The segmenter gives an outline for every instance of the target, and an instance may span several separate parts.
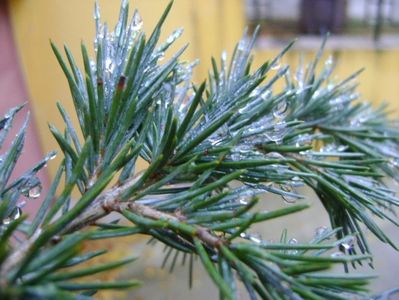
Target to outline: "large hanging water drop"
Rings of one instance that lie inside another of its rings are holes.
[[[28,193],[28,197],[34,199],[38,198],[40,195],[42,190],[42,186],[40,185],[41,184],[37,185],[29,189]]]
[[[18,205],[13,211],[9,217],[3,220],[3,224],[5,225],[9,225],[11,222],[20,218],[22,214],[22,211],[20,207]]]

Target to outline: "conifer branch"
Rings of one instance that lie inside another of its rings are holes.
[[[389,119],[384,107],[375,109],[357,99],[355,79],[359,72],[336,84],[330,78],[335,64],[328,59],[321,71],[317,72],[325,42],[309,67],[300,67],[292,77],[290,66],[281,66],[281,59],[290,48],[290,44],[274,59],[252,71],[251,52],[257,38],[245,35],[235,48],[230,61],[224,52],[219,62],[213,58],[208,80],[197,86],[192,83],[192,73],[196,63],[183,62],[179,59],[186,47],[182,48],[166,62],[162,62],[166,52],[183,31],[176,29],[164,43],[159,42],[161,29],[171,8],[170,3],[150,36],[146,39],[140,14],[136,10],[129,24],[129,2],[122,1],[120,16],[113,32],[101,22],[98,5],[95,10],[96,35],[94,59],[82,43],[83,70],[79,69],[70,50],[64,46],[65,56],[53,43],[51,46],[68,82],[78,122],[76,127],[61,104],[57,104],[65,124],[63,132],[51,125],[50,130],[59,145],[64,159],[47,196],[32,222],[23,222],[18,201],[22,195],[37,196],[39,185],[35,173],[54,157],[52,153],[21,177],[10,184],[9,178],[22,149],[26,124],[0,163],[0,251],[1,297],[18,299],[39,298],[92,299],[78,291],[137,287],[138,281],[96,283],[71,280],[115,268],[131,262],[131,258],[98,266],[67,270],[102,254],[101,250],[80,254],[79,243],[86,241],[145,233],[168,247],[165,264],[173,251],[172,270],[180,253],[191,256],[189,269],[191,279],[193,257],[198,256],[209,276],[220,290],[222,299],[237,299],[237,280],[242,281],[251,299],[345,299],[349,296],[368,297],[365,288],[372,277],[363,275],[331,274],[327,271],[338,263],[347,268],[371,261],[371,250],[362,231],[362,223],[382,241],[398,248],[373,219],[374,215],[399,225],[393,210],[399,203],[396,194],[385,185],[383,178],[399,179],[399,127]],[[283,230],[280,242],[267,242],[248,232],[254,224],[299,212],[309,206],[294,189],[299,186],[307,186],[315,191],[330,217],[332,229],[321,228],[311,241],[300,244]],[[291,205],[271,211],[260,211],[256,204],[268,193],[278,194]],[[19,107],[10,111],[0,123],[1,146]],[[115,212],[132,224],[102,223],[102,218]],[[134,170],[138,159],[144,159],[150,166],[139,174]],[[19,229],[25,237],[17,248],[10,240]],[[287,84],[277,95],[272,90],[274,84],[283,78]],[[75,202],[71,198],[73,189],[81,193]],[[63,176],[66,185],[59,186]]]

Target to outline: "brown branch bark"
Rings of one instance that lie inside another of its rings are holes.
[[[121,202],[120,197],[124,192],[139,180],[140,176],[136,176],[126,183],[120,186],[115,186],[99,195],[87,209],[76,219],[63,230],[60,235],[71,233],[91,225],[100,219],[113,212],[121,212],[126,209],[143,217],[153,220],[165,220],[175,222],[185,222],[185,217],[179,214],[172,214],[160,211],[147,205],[139,204],[131,201]],[[23,259],[24,255],[28,252],[30,247],[40,235],[40,228],[33,236],[22,244],[19,248],[15,250],[14,254],[7,259],[0,271],[1,278],[16,266]],[[218,248],[227,241],[219,237],[206,228],[198,225],[192,225],[194,229],[193,235],[199,239],[210,248]],[[1,279],[0,284],[2,284]]]

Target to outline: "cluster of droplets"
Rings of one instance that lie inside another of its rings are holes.
[[[18,196],[21,194],[29,199],[36,199],[40,197],[42,190],[42,185],[38,177],[33,174],[29,174],[19,179],[21,183],[17,188],[16,195]],[[13,221],[19,219],[22,215],[22,209],[26,204],[26,200],[20,200],[12,210],[9,216],[2,221],[2,225],[9,225]],[[45,168],[49,160],[53,160],[56,156],[56,152],[50,152],[44,159],[42,163]]]
[[[365,143],[375,149],[376,152],[378,152],[383,155],[383,156],[388,158],[388,167],[390,167],[393,171],[399,167],[399,147],[395,141],[390,140],[386,140],[382,143],[383,142],[377,142],[373,140],[369,139],[364,139],[364,143]]]
[[[29,184],[21,189],[20,192],[26,197],[30,199],[36,199],[40,197],[42,189],[42,186],[40,182],[37,182],[34,186],[30,186]],[[22,208],[26,205],[26,201],[25,200],[21,200],[14,208],[11,212],[9,216],[7,218],[3,219],[2,224],[4,225],[8,225],[13,221],[19,219],[22,215]]]
[[[346,182],[350,183],[354,183],[359,186],[363,186],[370,189],[373,189],[378,186],[378,182],[375,179],[367,177],[361,176],[349,175],[345,175],[343,176]]]
[[[370,107],[366,108],[368,109],[364,109],[359,113],[357,114],[351,119],[350,124],[351,127],[360,127],[362,126],[369,121],[373,121],[374,116],[373,111],[374,110]]]
[[[9,216],[7,218],[3,219],[2,224],[4,225],[8,225],[13,221],[17,220],[18,219],[22,216],[22,208],[26,205],[26,201],[25,200],[21,200],[14,208],[11,212]],[[42,186],[39,181],[35,186],[26,187],[22,189],[21,188],[21,193],[26,197],[30,199],[36,199],[40,197],[42,189]]]
[[[96,2],[94,13],[94,17],[96,25],[96,37],[94,41],[94,49],[97,53],[100,47],[101,47],[103,57],[101,61],[97,62],[91,62],[91,70],[93,75],[97,73],[98,65],[99,63],[103,73],[98,75],[102,78],[104,89],[105,99],[110,99],[115,90],[115,86],[122,73],[128,57],[128,53],[132,48],[135,42],[142,31],[143,23],[142,18],[136,9],[130,23],[127,28],[123,28],[124,24],[124,19],[128,12],[128,1],[124,0],[122,3],[120,16],[114,30],[110,32],[106,23],[100,23],[100,13],[98,4]],[[105,103],[107,107],[111,103]]]
[[[253,44],[254,41],[248,38],[247,33],[248,32],[244,32],[244,36],[243,37],[239,42],[236,50],[232,59],[231,66],[231,71],[229,75],[229,81],[231,84],[235,84],[243,76],[245,69],[245,65],[250,54]]]
[[[279,145],[290,130],[287,125],[284,119],[286,115],[288,105],[285,101],[281,101],[274,109],[272,114],[265,115],[258,120],[252,123],[246,129],[243,134],[244,138],[243,143],[244,143],[250,146],[253,146],[257,144],[262,144],[266,142],[271,141]],[[244,107],[238,113],[244,113],[250,108]],[[270,92],[266,92],[259,97],[267,97],[264,95]]]
[[[334,157],[339,156],[349,148],[348,146],[331,143],[326,143],[317,151],[312,150],[300,151],[299,153],[313,160],[322,160],[328,157]],[[295,142],[297,147],[299,146],[312,145],[313,141],[317,140],[318,138],[322,139],[324,135],[320,134],[305,134],[299,136]]]
[[[194,68],[199,64],[199,60],[196,60],[192,62],[182,62],[177,65],[176,70],[176,74],[177,78],[176,80],[178,83],[183,82],[187,84],[191,83]]]
[[[331,107],[331,112],[335,112],[335,113],[343,110],[349,106],[352,105],[350,104],[360,96],[358,95],[360,94],[351,92],[352,93],[347,93],[341,92],[341,94],[337,97],[330,100],[329,99],[329,104]],[[367,119],[361,118],[354,118],[350,123],[351,126],[357,127],[361,125]]]
[[[289,115],[290,111],[290,103],[287,99],[291,96],[289,90],[285,96],[285,97],[279,99],[277,103],[275,103],[272,112],[273,119],[272,121],[273,127],[269,130],[265,131],[265,136],[271,141],[275,142],[276,144],[280,144],[284,138],[289,132],[289,128],[287,126],[285,118]]]

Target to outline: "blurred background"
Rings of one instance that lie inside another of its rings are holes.
[[[327,32],[331,33],[324,58],[332,57],[338,64],[333,78],[341,79],[364,67],[365,71],[359,77],[359,90],[362,98],[377,104],[384,102],[389,103],[394,118],[399,117],[399,0],[176,0],[163,32],[163,40],[176,28],[183,26],[185,33],[174,49],[187,43],[191,44],[183,57],[187,60],[201,59],[193,80],[199,81],[204,79],[210,66],[210,56],[219,57],[224,49],[229,55],[247,26],[249,34],[260,24],[260,33],[255,49],[255,66],[274,57],[292,39],[299,38],[294,47],[283,59],[282,64],[288,64],[295,68],[303,58],[304,63],[311,60],[321,43],[321,39]],[[80,63],[80,44],[83,39],[91,48],[94,35],[93,9],[95,0],[0,0],[0,108],[3,115],[9,107],[27,102],[27,110],[31,111],[31,121],[23,160],[19,163],[20,169],[38,160],[43,154],[58,147],[48,130],[48,122],[62,128],[63,124],[54,104],[60,100],[73,116],[72,103],[66,81],[49,46],[50,38],[60,47],[64,44],[68,45]],[[110,248],[114,256],[138,255],[144,250],[144,258],[130,268],[118,273],[119,277],[133,276],[146,282],[144,288],[130,293],[102,293],[103,299],[201,299],[205,290],[212,300],[217,298],[217,291],[206,277],[198,264],[196,268],[193,291],[188,291],[187,267],[178,267],[170,276],[168,268],[159,270],[164,255],[160,246],[152,247],[145,245],[146,240],[141,237],[102,242],[100,246]],[[311,238],[315,228],[328,224],[327,217],[316,198],[311,209],[292,218],[266,224],[267,228],[256,229],[267,239],[278,239],[282,228],[288,228],[290,236],[303,240]],[[379,277],[372,286],[373,293],[398,286],[399,266],[399,254],[369,236],[376,256],[375,264]],[[150,32],[169,0],[131,0],[131,6],[138,9],[144,21],[145,31]],[[102,18],[114,26],[119,10],[120,0],[99,0]],[[58,163],[52,161],[42,178],[45,183],[54,175]],[[388,233],[399,243],[398,231],[389,224],[383,224]],[[268,210],[282,203],[279,199],[266,197]],[[28,203],[27,210],[33,211],[37,203]],[[374,273],[368,267],[360,270],[369,273]]]

